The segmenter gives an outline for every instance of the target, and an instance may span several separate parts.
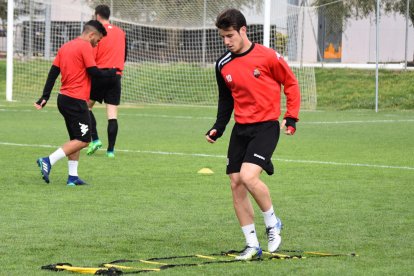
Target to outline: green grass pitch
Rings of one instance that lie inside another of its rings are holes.
[[[68,262],[78,266],[95,266],[101,263],[123,258],[131,259],[196,254],[208,254],[244,247],[244,239],[233,211],[229,181],[224,172],[226,161],[225,157],[231,126],[214,146],[204,140],[204,133],[213,125],[216,108],[152,106],[121,107],[119,114],[119,131],[115,159],[106,159],[104,149],[89,157],[82,151],[78,175],[91,184],[84,187],[66,187],[67,161],[61,160],[52,168],[50,185],[43,183],[35,159],[50,153],[68,139],[63,120],[52,102],[40,112],[30,105],[0,101],[1,130],[0,135],[0,195],[0,266],[2,275],[55,275],[56,273],[39,269],[43,265],[60,262]],[[264,175],[263,179],[270,189],[276,212],[284,222],[282,249],[294,249],[340,253],[356,252],[360,257],[311,258],[299,260],[276,260],[265,262],[218,264],[199,267],[175,268],[156,273],[172,275],[272,275],[407,275],[413,272],[414,224],[414,111],[390,111],[377,113],[366,110],[302,112],[297,132],[293,137],[282,136],[273,159],[277,173],[271,177]],[[104,108],[97,108],[95,112],[102,140],[106,145],[106,121]],[[263,219],[256,206],[256,225],[261,243],[266,247]],[[199,175],[196,171],[206,167],[214,171],[214,175]],[[75,275],[68,271],[58,275]]]

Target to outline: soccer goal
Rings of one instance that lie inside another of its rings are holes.
[[[111,18],[113,23],[123,28],[127,35],[128,45],[128,56],[122,83],[122,102],[134,104],[154,104],[215,105],[217,101],[217,88],[215,79],[214,62],[226,50],[214,25],[214,21],[219,12],[226,8],[233,7],[241,9],[247,18],[249,38],[255,42],[267,44],[285,57],[298,78],[302,94],[302,108],[311,110],[316,108],[316,87],[313,67],[306,64],[316,59],[317,51],[316,42],[312,34],[317,19],[303,7],[288,4],[288,0],[255,0],[233,1],[217,0],[179,1],[175,0],[157,1],[152,0],[136,1],[114,1],[31,0],[27,1],[15,1],[13,81],[13,100],[24,101],[34,101],[41,93],[52,61],[57,51],[62,44],[78,36],[84,23],[92,17],[95,5],[104,3],[111,7]],[[57,80],[52,97],[56,97],[59,85]]]

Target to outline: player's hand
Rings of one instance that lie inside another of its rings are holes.
[[[218,138],[222,136],[222,133],[221,133],[215,129],[213,128],[208,131],[207,130],[206,137],[205,135],[207,141],[210,143],[215,143]]]
[[[210,143],[215,143],[217,138],[218,138],[217,135],[217,131],[216,129],[212,129],[207,132],[205,138],[206,136],[206,140]]]
[[[281,130],[284,129],[284,133],[287,135],[294,135],[294,134],[296,130],[296,120],[292,118],[288,117],[287,117],[283,119],[281,126],[280,125]]]
[[[39,110],[43,108],[47,103],[47,100],[43,97],[41,97],[38,101],[34,103],[35,108]]]

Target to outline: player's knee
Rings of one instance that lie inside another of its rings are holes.
[[[253,190],[260,182],[259,177],[257,174],[248,170],[242,170],[240,173],[240,178],[243,183],[249,191]]]
[[[230,174],[230,183],[232,191],[235,191],[244,185],[240,177],[240,174],[238,173],[234,173],[236,174]]]
[[[230,182],[231,186],[231,190],[233,191],[237,191],[241,186],[242,188],[243,184],[241,181],[232,181]]]

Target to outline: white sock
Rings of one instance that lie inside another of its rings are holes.
[[[68,167],[69,175],[72,176],[78,176],[78,161],[72,160],[68,160]]]
[[[241,227],[246,240],[246,245],[250,247],[258,247],[259,245],[259,244],[256,233],[255,226],[254,224],[249,224],[251,225],[246,225],[242,227]]]
[[[67,156],[66,155],[62,148],[59,148],[49,156],[50,162],[52,166],[58,161],[63,158]]]
[[[274,210],[272,205],[271,207],[268,211],[262,212],[264,219],[264,220],[266,227],[274,227],[276,225],[277,221],[277,219],[274,213]]]

